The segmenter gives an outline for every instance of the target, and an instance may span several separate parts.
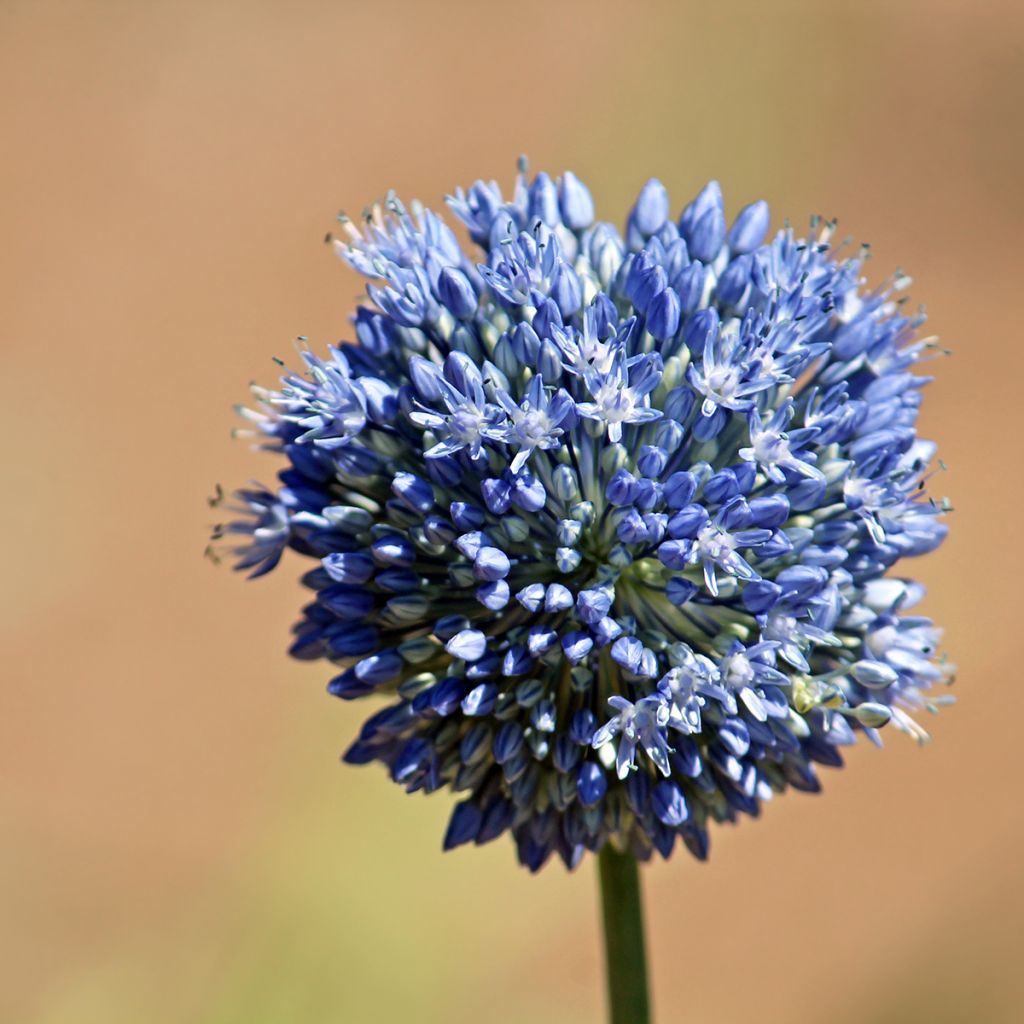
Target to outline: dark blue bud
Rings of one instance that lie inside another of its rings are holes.
[[[669,540],[660,544],[657,550],[657,555],[660,561],[668,568],[674,570],[684,569],[687,565],[691,547],[690,540]]]
[[[649,306],[647,316],[647,329],[654,338],[660,341],[667,341],[674,337],[679,327],[681,316],[681,304],[678,294],[671,288],[666,288],[653,299]]]
[[[591,627],[595,642],[598,646],[603,647],[617,639],[623,632],[622,628],[613,618],[606,616]]]
[[[432,481],[446,488],[452,488],[458,486],[462,479],[463,473],[461,468],[456,460],[449,456],[426,459],[427,472]]]
[[[397,651],[389,650],[361,660],[354,666],[355,676],[361,681],[373,686],[378,686],[392,681],[400,675],[406,665]]]
[[[582,631],[574,630],[566,634],[562,639],[562,646],[564,654],[571,664],[578,664],[588,656],[594,645],[593,639]]]
[[[653,268],[640,275],[632,297],[633,303],[637,311],[645,315],[649,315],[653,307],[654,300],[666,290],[668,283],[664,269],[656,264]]]
[[[413,737],[404,743],[398,755],[392,765],[391,775],[394,780],[399,783],[407,781],[420,770],[430,756],[431,749],[427,741],[420,737]]]
[[[408,593],[422,588],[423,583],[420,577],[414,572],[403,569],[389,569],[377,574],[374,580],[375,584],[384,590],[393,593]]]
[[[644,278],[654,270],[656,264],[650,252],[646,251],[641,251],[628,261],[628,269],[625,277],[624,286],[626,295],[635,306],[637,296],[640,292]]]
[[[684,604],[695,596],[701,590],[698,585],[682,577],[669,578],[665,591],[667,599],[673,604],[679,606]]]
[[[719,405],[710,416],[699,416],[693,426],[693,437],[700,442],[705,442],[713,439],[719,435],[725,427],[729,419],[729,411]]]
[[[604,618],[610,611],[613,599],[613,592],[605,588],[594,588],[580,591],[576,603],[580,619],[585,623],[592,625]]]
[[[460,501],[451,503],[450,513],[455,524],[460,530],[467,531],[477,530],[485,523],[485,513],[476,506]]]
[[[573,173],[566,171],[559,183],[559,201],[564,223],[573,230],[580,231],[590,226],[594,218],[594,205],[589,191]]]
[[[753,525],[753,517],[750,507],[742,495],[736,495],[723,506],[716,517],[716,521],[727,531],[744,530]]]
[[[676,453],[685,438],[685,430],[680,423],[673,419],[663,419],[657,424],[654,437],[656,444],[669,454]]]
[[[521,751],[524,742],[522,728],[515,722],[510,721],[504,723],[498,731],[493,742],[493,754],[495,761],[499,764],[503,764]]]
[[[644,478],[637,482],[636,492],[633,503],[642,511],[649,511],[661,503],[663,495],[663,488],[661,484],[654,480]]]
[[[439,401],[441,397],[441,391],[438,380],[441,375],[439,366],[420,356],[414,355],[409,358],[408,365],[409,376],[419,396],[424,402],[431,403]]]
[[[578,277],[572,267],[565,263],[560,263],[555,272],[551,285],[550,295],[557,305],[562,318],[567,318],[580,309],[582,302],[582,288]]]
[[[431,544],[449,546],[458,534],[452,523],[440,516],[430,515],[424,521],[424,534]]]
[[[379,645],[379,633],[373,626],[352,624],[345,623],[333,631],[328,640],[328,648],[332,656],[339,657],[361,657],[372,653]]]
[[[657,232],[667,220],[669,213],[669,195],[664,185],[652,177],[643,187],[631,212],[630,221],[643,236],[647,237]]]
[[[848,554],[845,548],[838,546],[825,546],[811,545],[803,549],[801,557],[804,563],[809,566],[817,566],[827,570],[837,568],[845,562]]]
[[[548,586],[545,593],[544,608],[549,613],[555,613],[573,607],[574,599],[571,591],[563,585],[558,583],[553,583]]]
[[[476,590],[477,600],[486,608],[492,611],[499,611],[507,605],[510,599],[510,589],[508,583],[503,580],[499,580],[485,584]]]
[[[455,805],[443,843],[443,849],[447,851],[476,838],[483,821],[483,817],[479,807],[475,802],[468,800]]]
[[[471,282],[460,270],[448,267],[444,267],[440,272],[437,285],[437,295],[442,304],[447,307],[457,319],[467,318],[477,309],[477,297]]]
[[[699,260],[694,260],[678,274],[671,284],[679,296],[681,308],[684,314],[692,314],[700,308],[704,295],[706,275],[704,265]]]
[[[720,328],[720,319],[717,311],[713,308],[707,308],[698,311],[688,318],[684,326],[683,335],[683,341],[695,355],[702,355],[708,338],[716,336]]]
[[[507,677],[514,677],[528,673],[533,665],[533,659],[525,645],[521,644],[514,644],[506,653],[502,661],[502,674]]]
[[[430,707],[438,716],[445,717],[453,713],[461,704],[466,692],[466,685],[462,679],[455,677],[446,677],[428,691],[430,698]]]
[[[536,363],[537,371],[546,383],[553,384],[560,380],[563,369],[562,357],[559,349],[551,340],[545,339],[540,348]]]
[[[484,811],[482,824],[477,834],[476,842],[481,845],[498,837],[511,826],[514,816],[515,809],[513,804],[502,796],[494,800]]]
[[[804,604],[817,594],[819,590],[827,584],[829,573],[823,568],[807,565],[799,565],[784,569],[777,574],[775,581],[781,589],[785,600],[792,603]]]
[[[694,538],[710,517],[704,505],[691,504],[682,508],[669,519],[667,527],[669,535],[675,539],[690,539]]]
[[[651,543],[657,543],[662,540],[667,530],[668,515],[665,513],[647,513],[642,516],[646,529],[647,540]]]
[[[635,637],[620,637],[611,647],[611,658],[629,671],[635,673],[640,667],[644,652],[644,647],[641,641]]]
[[[552,328],[561,328],[564,324],[557,304],[552,299],[548,298],[541,303],[533,319],[533,327],[540,339],[552,337]]]
[[[731,262],[725,269],[716,283],[715,294],[718,304],[723,307],[740,307],[743,303],[745,297],[751,284],[751,269],[752,259],[748,256],[741,256]]]
[[[408,509],[425,516],[434,506],[434,500],[433,489],[429,483],[414,474],[406,472],[395,473],[392,483],[392,491]]]
[[[790,507],[788,499],[783,493],[752,498],[748,504],[752,515],[752,525],[762,528],[776,529],[788,520],[790,513]]]
[[[379,538],[371,544],[370,549],[374,561],[383,566],[392,566],[404,568],[412,565],[416,559],[415,549],[408,539],[397,534],[390,534]]]
[[[736,477],[734,472],[730,469],[723,469],[714,474],[705,484],[703,494],[705,501],[712,503],[722,503],[739,493]]]
[[[579,769],[577,775],[577,785],[580,801],[586,808],[596,805],[604,796],[607,790],[607,779],[604,770],[598,765],[588,760]]]
[[[597,726],[596,717],[591,709],[583,708],[575,713],[571,720],[569,734],[574,743],[584,746],[589,746]]]
[[[669,779],[662,779],[654,786],[651,801],[651,806],[657,818],[667,826],[676,827],[688,819],[689,813],[684,795],[678,784]]]
[[[460,659],[471,662],[477,660],[483,656],[486,650],[487,640],[486,636],[478,630],[470,629],[464,629],[448,640],[445,646],[448,653],[454,658]]]
[[[579,747],[569,735],[560,735],[556,740],[554,747],[552,760],[556,771],[566,773],[577,767],[581,757],[581,752]]]
[[[629,773],[626,780],[626,799],[629,806],[637,815],[643,816],[648,813],[652,787],[650,777],[643,770]]]
[[[491,728],[486,724],[481,722],[474,725],[463,737],[459,747],[459,756],[464,764],[472,764],[477,762],[489,751],[491,738]]]
[[[509,558],[501,549],[489,546],[482,546],[474,558],[474,574],[478,580],[490,582],[502,579],[508,575],[511,565]]]
[[[322,561],[323,567],[332,580],[342,583],[353,584],[362,584],[367,582],[374,573],[374,561],[366,554],[359,552],[330,553]]]
[[[747,610],[756,615],[764,614],[776,604],[782,595],[782,588],[775,582],[763,579],[747,583],[741,594],[742,601]]]
[[[489,478],[482,482],[481,487],[485,502],[489,510],[496,515],[503,515],[511,507],[512,499],[512,486],[504,479]]]
[[[784,531],[776,530],[769,541],[760,546],[758,553],[759,558],[765,561],[785,556],[793,551],[793,544]]]
[[[510,340],[516,357],[524,364],[531,365],[535,362],[541,346],[541,340],[532,326],[524,321],[520,321],[517,325],[510,336]]]
[[[333,678],[327,685],[327,693],[345,700],[351,700],[363,697],[373,692],[373,685],[358,678],[353,668]]]
[[[612,477],[606,487],[605,496],[612,505],[625,506],[632,504],[634,495],[636,491],[636,479],[627,469],[619,469]]]
[[[490,681],[479,684],[474,688],[463,698],[461,706],[464,713],[468,716],[482,716],[490,714],[496,704],[498,696],[498,687]]]
[[[685,210],[680,222],[680,232],[687,242],[690,254],[696,259],[706,263],[714,259],[724,242],[726,231],[724,215],[724,205],[720,188],[717,182],[711,181]]]
[[[560,223],[561,219],[558,200],[558,193],[555,184],[546,173],[540,171],[530,186],[528,196],[528,212],[530,217],[538,219],[547,225],[553,227]]]
[[[337,617],[347,620],[357,620],[365,618],[375,607],[375,599],[373,593],[365,589],[346,584],[336,584],[321,590],[317,596],[318,603],[329,610]]]
[[[619,540],[626,544],[632,544],[641,543],[647,539],[647,526],[639,512],[634,508],[630,508],[619,520],[616,527],[616,533]]]
[[[666,504],[670,509],[680,509],[689,504],[696,492],[697,482],[693,474],[686,471],[681,471],[672,474],[665,483],[664,495]]]
[[[523,588],[516,594],[516,598],[519,603],[528,610],[532,612],[538,611],[544,602],[545,588],[543,584],[537,583],[533,583]]]
[[[751,252],[761,244],[768,229],[770,218],[769,205],[763,200],[758,200],[743,208],[737,216],[728,234],[728,246],[735,254],[743,254]]]

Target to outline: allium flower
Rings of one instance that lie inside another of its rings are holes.
[[[933,447],[914,434],[923,378],[913,372],[933,346],[913,337],[923,318],[902,312],[899,277],[871,291],[862,282],[862,255],[830,247],[834,225],[814,222],[806,240],[787,228],[767,240],[768,206],[754,202],[727,224],[720,188],[713,181],[673,220],[663,185],[645,184],[621,234],[595,219],[590,193],[574,175],[527,177],[523,168],[508,199],[494,183],[477,183],[447,201],[479,250],[469,255],[437,214],[390,197],[333,243],[339,255],[373,282],[354,318],[354,339],[321,358],[303,350],[304,371],[257,395],[259,409],[246,413],[263,445],[286,459],[277,488],[239,491],[236,520],[219,535],[237,538],[238,568],[266,573],[289,547],[305,559],[311,599],[295,629],[294,656],[337,665],[329,692],[345,699],[383,698],[344,757],[350,764],[381,762],[407,791],[448,789],[459,796],[443,844],[448,848],[512,833],[521,861],[535,871],[554,853],[570,866],[608,843],[643,860],[682,841],[698,858],[707,856],[709,822],[734,821],[784,789],[818,790],[817,765],[841,765],[840,748],[885,726],[922,738],[914,713],[942,702],[930,693],[951,674],[934,656],[939,635],[928,619],[906,615],[923,588],[887,573],[901,558],[930,552],[945,536],[940,507],[924,494]]]

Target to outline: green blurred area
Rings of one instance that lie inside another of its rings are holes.
[[[1016,633],[1018,387],[1024,378],[1016,312],[1020,265],[1024,16],[1010,3],[451,4],[91,3],[7,2],[0,9],[1,238],[5,469],[3,635],[5,712],[0,721],[0,1021],[16,1024],[280,1024],[284,1022],[595,1022],[603,1014],[593,865],[527,876],[507,842],[440,855],[449,798],[406,797],[377,770],[336,763],[368,711],[324,696],[325,670],[287,661],[287,631],[301,600],[295,563],[252,586],[202,560],[213,484],[270,478],[275,467],[228,437],[247,380],[269,382],[299,333],[321,346],[342,336],[362,285],[318,244],[339,205],[356,210],[391,187],[432,204],[479,176],[510,184],[519,152],[555,174],[571,167],[591,185],[602,217],[621,220],[646,177],[659,176],[680,208],[710,176],[721,179],[730,213],[764,195],[777,222],[820,212],[874,247],[873,280],[904,265],[953,359],[936,362],[922,417],[951,471],[933,488],[954,498],[951,542],[912,570],[931,586],[927,609],[947,630],[962,703],[933,722],[936,743],[920,751],[894,735],[884,751],[854,750],[848,772],[826,774],[824,797],[786,796],[757,821],[714,833],[709,865],[678,856],[645,870],[658,1020],[668,1022],[1018,1022],[1024,1015],[1021,977],[1024,829],[1015,758],[1021,698],[1010,646]]]

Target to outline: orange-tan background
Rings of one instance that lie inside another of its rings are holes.
[[[518,153],[555,173],[570,166],[589,182],[604,216],[620,220],[647,175],[661,176],[679,207],[712,175],[721,178],[731,210],[764,194],[778,219],[822,212],[874,247],[873,276],[905,266],[953,358],[936,362],[922,420],[951,468],[934,486],[957,505],[948,546],[913,569],[932,587],[927,609],[948,628],[948,649],[961,666],[959,705],[932,722],[936,742],[921,750],[893,733],[884,752],[857,748],[820,798],[787,795],[758,821],[715,832],[709,865],[678,856],[645,872],[657,1003],[662,1022],[1019,1022],[1022,1018],[1021,581],[1021,280],[1024,23],[1019,5],[990,3],[501,4],[3,2],[0,6],[0,342],[2,349],[3,710],[0,719],[0,1021],[16,1024],[248,1024],[478,1021],[583,1024],[602,1014],[593,865],[528,877],[506,843],[440,855],[448,799],[407,798],[377,770],[340,767],[336,759],[367,710],[324,696],[325,669],[290,663],[283,651],[299,598],[296,563],[252,586],[202,559],[212,486],[273,476],[271,464],[228,436],[250,378],[269,383],[298,333],[320,345],[343,336],[360,283],[319,242],[339,205],[356,210],[391,187],[431,202],[479,175],[511,182]]]

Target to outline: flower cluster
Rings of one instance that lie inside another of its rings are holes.
[[[641,858],[670,853],[678,836],[698,858],[707,855],[709,821],[733,821],[784,789],[818,790],[817,765],[841,765],[840,748],[885,726],[924,738],[911,713],[943,702],[928,693],[951,674],[934,656],[939,634],[928,619],[904,613],[921,597],[920,585],[885,574],[900,558],[930,552],[944,538],[943,508],[924,494],[932,445],[915,437],[923,377],[913,371],[934,346],[913,336],[923,317],[901,311],[902,277],[868,291],[861,276],[864,253],[830,246],[834,225],[813,221],[809,239],[784,229],[766,241],[770,217],[765,202],[749,204],[728,226],[719,185],[712,182],[674,219],[665,187],[649,180],[629,214],[624,233],[596,218],[590,193],[574,175],[527,177],[524,165],[508,199],[494,183],[477,183],[447,200],[480,252],[472,258],[438,215],[390,196],[332,242],[340,256],[369,279],[369,302],[354,315],[355,339],[319,356],[303,348],[303,366],[244,413],[263,445],[288,460],[276,488],[239,491],[236,521],[218,529],[253,576],[272,570],[287,547],[311,561],[303,581],[313,595],[295,629],[293,655],[339,666],[327,689],[341,699],[387,696],[344,757],[352,765],[380,761],[405,789],[458,793],[444,847],[513,835],[521,861],[535,871],[554,853],[571,866],[609,841]]]

